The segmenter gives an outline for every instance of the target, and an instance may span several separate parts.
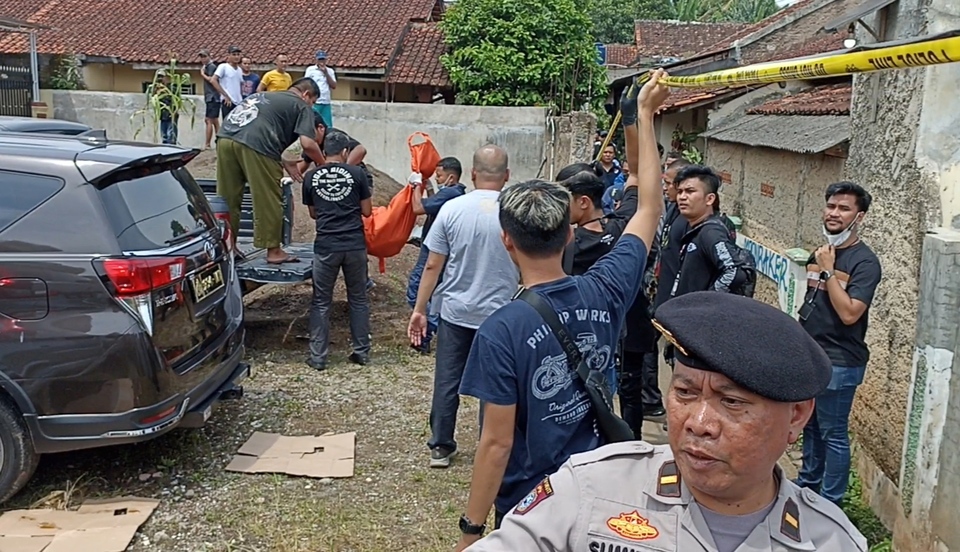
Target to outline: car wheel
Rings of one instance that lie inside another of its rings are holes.
[[[21,490],[31,478],[37,466],[39,456],[35,451],[26,426],[19,411],[0,397],[0,505]]]

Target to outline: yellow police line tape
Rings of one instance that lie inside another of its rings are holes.
[[[689,89],[725,86],[744,86],[782,82],[793,80],[808,80],[885,70],[924,67],[960,61],[960,31],[951,31],[942,34],[901,41],[862,46],[842,53],[833,52],[779,61],[763,63],[687,76],[669,76],[661,81],[668,86]],[[620,123],[621,115],[619,110],[598,155],[597,160],[612,139],[614,131]],[[635,86],[640,86],[650,78],[648,73],[638,77]]]

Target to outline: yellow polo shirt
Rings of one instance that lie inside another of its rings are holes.
[[[265,91],[271,92],[274,91],[280,91],[289,89],[292,84],[292,76],[288,73],[281,73],[276,70],[272,70],[263,75],[261,82],[263,84]]]

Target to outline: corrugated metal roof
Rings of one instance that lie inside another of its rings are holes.
[[[823,152],[850,139],[850,118],[846,116],[792,116],[770,115],[746,115],[720,127],[703,132],[702,136],[714,140],[766,147],[807,154]]]

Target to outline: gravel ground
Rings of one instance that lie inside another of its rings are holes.
[[[147,443],[44,456],[32,482],[4,508],[25,508],[55,491],[70,490],[69,503],[74,506],[87,498],[136,496],[160,499],[161,505],[134,539],[129,551],[324,551],[449,550],[457,539],[456,523],[466,500],[478,432],[476,401],[465,399],[458,429],[462,455],[448,471],[428,468],[428,420],[434,358],[413,354],[404,337],[409,310],[404,298],[406,279],[418,251],[408,246],[402,254],[387,262],[387,274],[372,274],[377,286],[371,291],[373,342],[372,363],[364,368],[348,364],[349,340],[347,307],[341,283],[333,309],[332,356],[328,370],[319,374],[303,364],[306,354],[307,312],[311,291],[309,285],[262,288],[247,296],[247,361],[255,368],[241,400],[221,404],[204,429],[178,430]],[[293,435],[317,435],[329,432],[357,432],[355,476],[347,479],[316,479],[267,474],[251,475],[223,471],[237,449],[255,430]],[[211,176],[215,163],[212,152],[205,152],[189,166],[196,176]],[[377,175],[377,203],[383,203],[399,187]]]

